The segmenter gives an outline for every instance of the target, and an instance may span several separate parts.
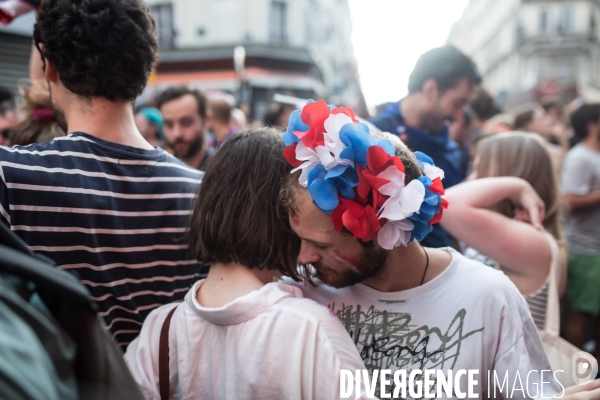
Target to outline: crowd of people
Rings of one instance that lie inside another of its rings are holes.
[[[38,7],[29,77],[20,86],[21,102],[8,89],[0,92],[0,245],[22,253],[0,258],[0,398],[106,398],[142,398],[339,399],[341,370],[400,370],[481,371],[474,390],[479,398],[537,398],[600,399],[600,379],[581,386],[570,361],[582,348],[600,358],[600,104],[549,99],[503,112],[495,103],[472,60],[452,45],[424,52],[411,72],[406,98],[384,105],[367,121],[360,121],[349,108],[310,99],[301,109],[273,102],[263,121],[250,121],[229,93],[201,91],[189,85],[164,87],[156,97],[135,107],[158,57],[154,23],[142,0],[26,1],[25,11]],[[67,293],[46,288],[43,282],[65,280],[64,270],[82,290],[101,332],[75,328],[84,322],[66,320]],[[84,347],[97,349],[108,346],[105,367],[86,365]],[[369,389],[352,386],[351,398],[370,398]],[[545,379],[543,371],[555,371],[554,379]],[[376,394],[385,398],[385,389],[377,386]],[[9,0],[15,10],[22,0]]]

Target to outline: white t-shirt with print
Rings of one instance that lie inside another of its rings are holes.
[[[338,319],[325,307],[311,300],[302,298],[301,290],[282,283],[270,283],[220,308],[204,308],[196,301],[196,294],[204,281],[195,283],[173,315],[169,332],[169,358],[171,398],[178,399],[340,399],[340,369],[365,369],[354,345]],[[140,334],[129,346],[124,359],[146,398],[160,400],[158,377],[158,360],[160,331],[167,314],[179,304],[169,304],[152,311],[145,321]]]
[[[550,398],[560,390],[552,377],[551,368],[527,304],[512,282],[501,272],[464,257],[453,249],[443,248],[452,255],[452,262],[439,276],[419,287],[399,292],[379,292],[363,284],[337,289],[315,281],[316,287],[303,283],[295,283],[307,297],[326,305],[337,314],[356,345],[368,369],[407,370],[407,376],[412,369],[454,370],[479,370],[475,392],[479,397],[494,396],[494,375],[501,384],[507,376],[503,394],[497,386],[495,397],[512,399],[540,397],[541,374],[531,373],[527,383],[528,372],[544,370],[544,397]],[[467,379],[461,379],[461,392],[467,391]],[[488,394],[488,370],[490,377]],[[287,278],[286,283],[295,284]]]

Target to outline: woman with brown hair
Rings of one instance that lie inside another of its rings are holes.
[[[528,303],[538,329],[544,329],[551,267],[554,262],[557,280],[563,277],[566,260],[566,247],[559,216],[560,200],[559,188],[545,141],[536,134],[514,132],[505,134],[497,134],[481,140],[478,144],[472,179],[447,190],[446,196],[452,206],[445,213],[441,223],[452,235],[466,245],[465,255],[502,270],[517,287]]]
[[[284,143],[277,130],[266,128],[238,134],[226,141],[209,163],[197,197],[190,223],[189,246],[199,260],[212,263],[208,277],[194,284],[181,304],[170,304],[154,310],[145,321],[140,334],[129,346],[125,358],[135,379],[148,399],[328,399],[339,398],[341,369],[357,370],[365,368],[353,342],[338,319],[326,308],[311,300],[303,299],[300,289],[273,280],[273,272],[298,279],[297,270],[300,241],[291,231],[286,208],[281,202],[279,194],[282,182],[291,171],[283,155]],[[160,357],[161,341],[163,350],[162,362]]]

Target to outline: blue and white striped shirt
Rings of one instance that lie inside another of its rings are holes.
[[[33,250],[54,260],[59,268],[75,272],[90,292],[116,341],[124,347],[138,335],[145,317],[158,306],[182,299],[191,286],[200,276],[199,263],[190,256],[183,240],[193,201],[203,174],[187,166],[161,149],[145,150],[108,142],[84,133],[75,133],[46,143],[12,148],[0,147],[0,221],[8,224]]]

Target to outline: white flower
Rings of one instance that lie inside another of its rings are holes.
[[[308,177],[309,172],[318,164],[323,165],[327,171],[338,165],[347,165],[354,166],[352,161],[340,157],[341,153],[346,147],[339,137],[339,132],[342,127],[348,123],[353,123],[350,117],[344,114],[331,114],[326,120],[324,124],[325,129],[324,136],[324,146],[318,146],[314,149],[307,147],[300,141],[296,148],[296,159],[304,162],[292,171],[292,173],[301,169],[302,172],[299,179],[299,183],[306,188]]]
[[[416,179],[410,182],[408,185],[404,186],[404,173],[400,171],[394,166],[390,166],[377,176],[389,180],[390,182],[380,187],[379,192],[384,195],[389,196],[382,206],[379,212],[379,218],[385,218],[392,221],[398,221],[403,220],[411,216],[419,210],[424,199],[425,193],[425,189],[422,183]]]
[[[324,165],[328,170],[338,165],[349,165],[354,167],[353,162],[347,159],[341,158],[340,154],[346,147],[344,143],[340,139],[339,134],[341,129],[344,125],[353,123],[351,118],[344,114],[340,113],[341,114],[332,114],[325,120],[324,125],[325,130],[324,135],[325,148],[332,154],[334,161],[329,165]]]
[[[432,181],[437,178],[444,179],[444,171],[440,168],[428,163],[423,163],[424,167],[424,171],[425,175],[431,179]]]
[[[292,174],[293,173],[301,169],[301,174],[298,180],[303,187],[307,187],[308,174],[314,167],[319,161],[319,156],[317,151],[305,146],[302,142],[298,142],[296,149],[296,158],[300,161],[304,162],[298,167],[292,170]]]
[[[408,245],[414,225],[411,220],[405,219],[406,220],[394,221],[388,220],[381,228],[378,232],[377,240],[380,246],[385,249],[392,250],[395,246],[404,245]]]

